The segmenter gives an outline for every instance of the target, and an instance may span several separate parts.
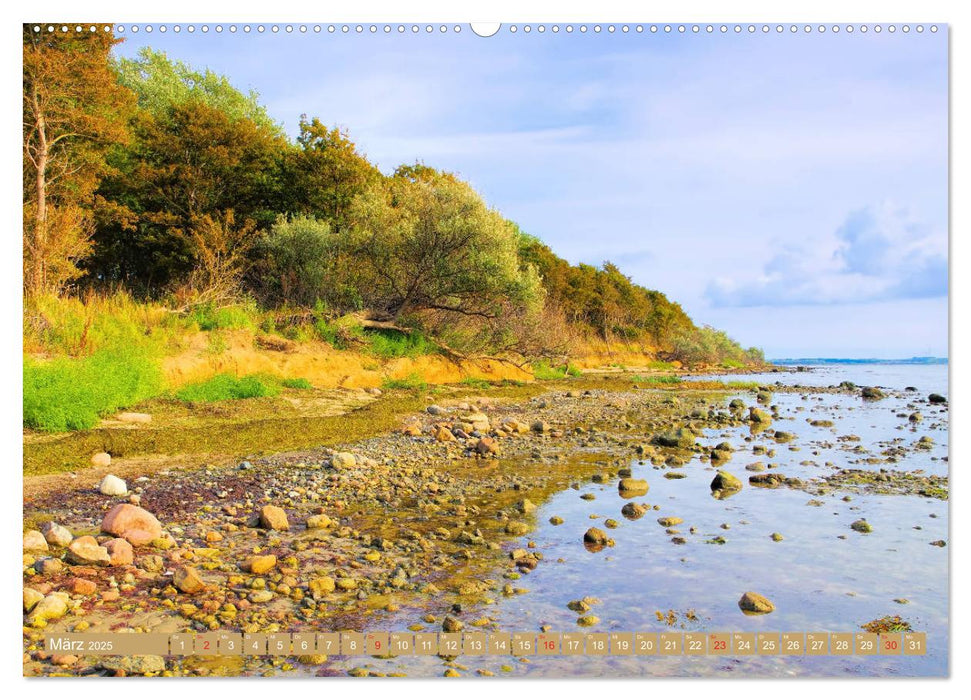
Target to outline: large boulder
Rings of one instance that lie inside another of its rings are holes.
[[[142,508],[131,504],[118,504],[109,511],[103,520],[101,527],[102,531],[123,538],[134,546],[142,546],[162,537],[161,524],[154,515]]]
[[[756,407],[750,407],[749,412],[749,420],[754,423],[759,424],[766,424],[771,422],[771,416],[764,411]]]
[[[106,467],[111,465],[111,455],[105,452],[99,452],[91,456],[91,464],[95,467]]]
[[[98,544],[97,540],[91,536],[82,536],[73,540],[69,546],[67,551],[66,558],[69,563],[79,565],[91,565],[108,566],[111,562],[110,554],[106,548]]]

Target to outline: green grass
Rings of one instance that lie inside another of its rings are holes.
[[[308,390],[313,388],[312,384],[305,378],[289,378],[281,381],[281,385],[285,388],[303,390]]]
[[[427,390],[428,384],[416,373],[412,373],[405,377],[400,379],[385,379],[382,385],[382,389],[389,390],[393,389],[414,390]]]
[[[461,384],[483,391],[488,390],[492,385],[489,381],[481,378],[467,377],[460,382]]]
[[[60,358],[43,362],[26,357],[23,369],[23,422],[26,427],[49,432],[89,429],[97,424],[100,418],[159,394],[162,389],[162,375],[157,361],[143,348],[132,346],[125,348],[105,349],[83,358]]]
[[[256,320],[259,314],[254,305],[237,305],[217,308],[209,304],[198,306],[192,309],[188,316],[202,331],[229,330],[255,328],[259,325]]]
[[[672,370],[676,369],[674,363],[659,360],[655,360],[648,363],[647,368],[653,371],[665,371]]]
[[[175,397],[185,402],[204,403],[235,399],[244,399],[277,396],[281,390],[281,382],[275,378],[264,375],[247,375],[239,378],[228,374],[219,374],[205,381],[187,385],[175,392]]]
[[[645,376],[639,375],[634,375],[631,379],[632,382],[643,384],[680,384],[682,380],[678,375],[649,375]]]
[[[721,362],[721,367],[728,369],[741,369],[746,367],[746,364],[737,360],[727,359]]]
[[[387,359],[406,357],[415,357],[432,354],[439,351],[438,346],[416,330],[407,334],[391,330],[379,330],[377,331],[367,331],[366,336],[370,351],[377,356]]]
[[[547,360],[540,360],[532,364],[534,378],[538,380],[554,380],[563,379],[568,376],[573,377],[578,377],[583,374],[579,369],[570,364],[560,367],[552,367]]]
[[[726,387],[726,388],[738,390],[758,390],[759,386],[759,382],[749,381],[729,381],[727,382],[722,382]]]

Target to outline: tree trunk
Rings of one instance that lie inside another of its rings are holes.
[[[34,96],[34,102],[38,140],[38,149],[36,161],[37,172],[36,177],[36,203],[33,250],[32,268],[30,272],[29,293],[36,296],[42,292],[46,285],[47,229],[46,172],[48,157],[48,146],[46,134],[46,125],[43,112],[40,108],[35,89]]]

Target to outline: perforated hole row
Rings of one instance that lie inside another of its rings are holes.
[[[512,24],[501,28],[509,33],[564,33],[568,34],[633,33],[698,34],[702,33],[741,34],[779,34],[842,33],[883,33],[938,32],[938,25],[866,25],[822,25],[798,24],[699,25],[695,24],[633,25],[590,25],[582,24],[522,25]],[[45,24],[33,26],[33,31],[52,33],[114,31],[119,34],[145,32],[206,33],[270,33],[389,34],[445,34],[466,31],[461,25],[404,24],[392,25],[363,24],[315,25],[235,25],[208,24],[196,25],[66,25]]]

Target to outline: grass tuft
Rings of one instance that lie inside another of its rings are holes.
[[[412,373],[405,377],[398,379],[385,379],[381,387],[386,390],[396,389],[411,390],[427,390],[428,384],[416,373]]]
[[[205,381],[187,385],[176,392],[175,396],[181,400],[193,403],[205,403],[225,400],[270,397],[278,395],[281,390],[281,383],[277,379],[264,375],[248,375],[241,377],[237,377],[227,374],[219,374]]]

